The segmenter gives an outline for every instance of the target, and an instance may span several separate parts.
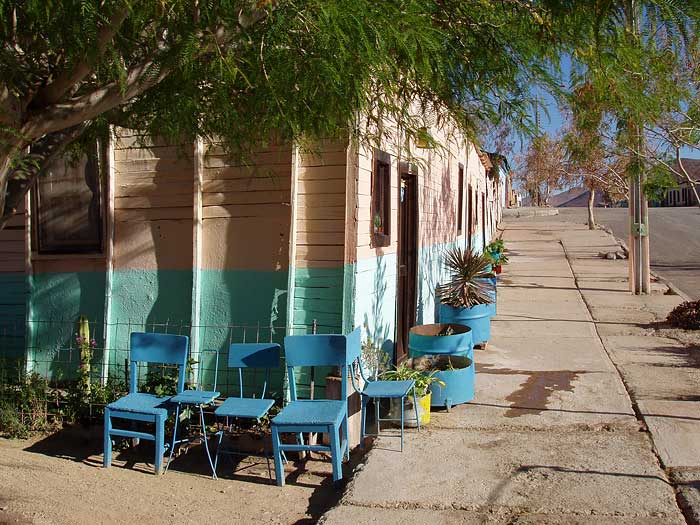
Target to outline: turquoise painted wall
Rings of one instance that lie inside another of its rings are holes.
[[[26,305],[29,283],[27,278],[24,274],[16,273],[0,273],[0,371],[6,369],[10,373],[9,367],[10,363],[14,372],[14,361],[24,358],[25,348],[25,331]]]
[[[77,332],[77,321],[80,315],[86,315],[90,321],[91,337],[99,341],[103,341],[105,294],[105,272],[61,272],[59,273],[39,273],[34,275],[30,301],[31,314],[28,327],[31,335],[27,351],[28,356],[33,363],[32,369],[36,372],[56,380],[71,379],[76,375],[80,355],[76,349],[75,336]]]
[[[246,342],[267,341],[283,342],[286,324],[288,271],[201,270],[200,276],[201,294],[200,324],[199,328],[201,380],[206,388],[213,386],[216,352],[219,352],[220,357],[217,389],[226,394],[238,394],[239,382],[237,372],[228,371],[226,362],[230,342]],[[250,371],[244,377],[245,395],[259,394],[264,374],[260,371]],[[279,368],[270,377],[270,394],[282,397],[283,367]]]

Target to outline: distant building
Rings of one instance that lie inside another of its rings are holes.
[[[675,188],[669,189],[664,200],[656,204],[657,206],[670,207],[698,206],[698,203],[690,184],[686,181],[679,181],[679,185]],[[700,159],[692,159],[682,158],[682,163],[689,176],[694,180],[700,180]],[[677,163],[674,163],[674,169],[678,170]]]

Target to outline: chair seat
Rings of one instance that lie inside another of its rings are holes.
[[[118,411],[167,416],[168,416],[170,396],[157,396],[152,394],[140,393],[131,393],[107,405],[109,409]]]
[[[170,401],[177,403],[198,405],[209,404],[219,397],[221,393],[214,391],[192,390],[186,390],[172,397]]]
[[[335,400],[299,400],[290,403],[277,415],[273,418],[272,423],[275,425],[339,425],[345,415],[347,406],[345,401]]]
[[[215,415],[221,417],[238,417],[243,418],[258,419],[264,416],[274,404],[274,401],[270,399],[243,398],[229,397],[215,411]]]
[[[413,386],[415,382],[413,380],[393,381],[384,381],[379,380],[368,382],[362,392],[363,395],[374,398],[400,398],[406,396]]]

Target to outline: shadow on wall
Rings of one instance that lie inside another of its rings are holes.
[[[384,257],[375,257],[375,269],[373,277],[373,285],[372,294],[371,313],[372,319],[365,311],[364,318],[364,324],[369,335],[375,343],[381,341],[381,349],[393,358],[394,352],[394,340],[390,337],[393,327],[385,318],[383,300],[388,296],[386,295],[388,284],[386,273],[386,262]]]
[[[456,197],[458,189],[453,186],[452,174],[447,166],[441,166],[440,186],[438,190],[430,184],[432,173],[432,163],[429,163],[424,179],[426,183],[422,186],[419,220],[420,241],[419,248],[417,308],[416,324],[428,324],[438,321],[439,302],[436,298],[435,289],[446,277],[446,273],[443,267],[443,260],[445,252],[457,244],[457,202]]]

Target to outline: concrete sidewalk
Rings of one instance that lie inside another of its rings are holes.
[[[325,523],[549,523],[685,523],[677,502],[676,488],[691,491],[679,497],[681,503],[693,500],[693,465],[682,464],[685,486],[669,468],[672,462],[689,463],[694,453],[687,439],[674,440],[675,431],[668,424],[687,424],[691,433],[700,420],[693,405],[659,405],[676,399],[673,383],[697,380],[696,368],[654,364],[664,358],[663,348],[680,344],[656,339],[654,329],[644,326],[663,316],[680,300],[673,296],[632,297],[626,291],[626,261],[606,261],[594,256],[615,241],[606,232],[584,230],[581,226],[536,217],[509,221],[504,236],[511,260],[499,284],[498,316],[493,323],[493,337],[486,350],[477,351],[477,394],[472,403],[434,414],[429,428],[408,434],[405,453],[397,452],[396,439],[378,439],[363,468],[357,472],[339,506],[325,515]],[[666,383],[669,373],[679,378]],[[649,433],[642,414],[647,413]],[[657,440],[658,457],[651,435]],[[679,359],[674,350],[669,357]]]

